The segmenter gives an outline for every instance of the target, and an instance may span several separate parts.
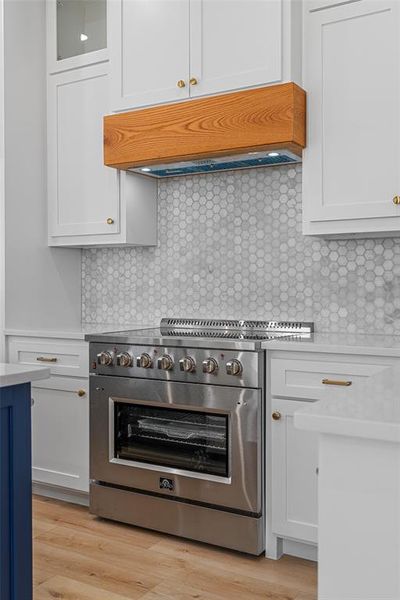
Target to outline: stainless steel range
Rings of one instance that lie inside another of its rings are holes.
[[[90,343],[90,478],[90,511],[99,516],[254,554],[263,552],[265,535],[263,482],[265,437],[264,426],[265,379],[263,341],[277,337],[310,334],[313,324],[254,321],[222,321],[179,319],[162,319],[160,328],[128,331],[86,336]]]

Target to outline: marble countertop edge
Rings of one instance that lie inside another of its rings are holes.
[[[16,364],[0,363],[0,388],[13,386],[39,380],[46,379],[50,376],[50,369],[47,367],[38,367],[18,365]]]

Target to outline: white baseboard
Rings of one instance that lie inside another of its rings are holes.
[[[33,494],[39,495],[50,498],[84,506],[89,506],[89,495],[87,492],[83,492],[57,486],[37,482],[33,482],[32,487]]]
[[[283,554],[289,555],[308,560],[314,561],[318,561],[318,547],[313,544],[309,544],[288,539],[283,539]]]

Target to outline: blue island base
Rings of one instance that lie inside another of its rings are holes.
[[[0,387],[0,600],[32,600],[32,493],[31,470],[31,383],[25,383],[8,387]]]

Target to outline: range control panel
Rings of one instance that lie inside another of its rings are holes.
[[[209,349],[151,346],[136,346],[125,344],[107,346],[103,343],[90,343],[90,372],[94,374],[124,377],[134,377],[163,380],[178,381],[247,387],[260,387],[262,370],[262,352],[222,350]]]

